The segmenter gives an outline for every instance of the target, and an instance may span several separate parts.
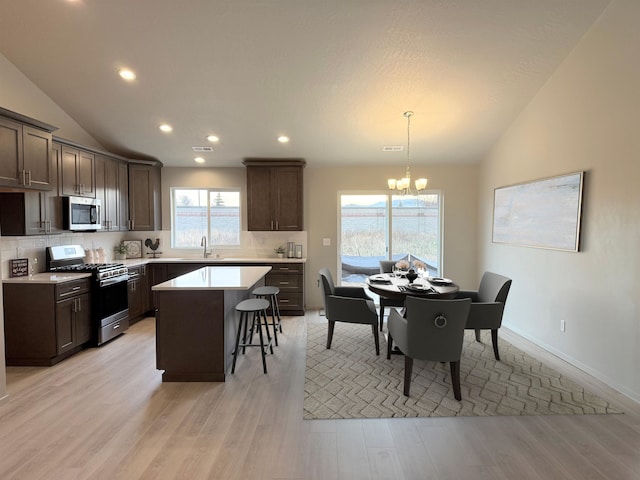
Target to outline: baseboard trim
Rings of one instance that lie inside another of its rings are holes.
[[[620,384],[601,372],[568,355],[527,332],[509,325],[503,325],[516,334],[522,337],[579,369],[583,371],[634,401],[640,404],[640,392],[635,392]]]

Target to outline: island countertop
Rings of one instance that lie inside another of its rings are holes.
[[[261,279],[272,269],[268,266],[214,266],[210,267],[204,267],[171,280],[156,285],[151,288],[155,291],[188,290],[247,290],[257,283]]]

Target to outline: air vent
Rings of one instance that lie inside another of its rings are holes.
[[[403,151],[404,146],[383,146],[382,149],[382,151],[387,152],[398,152]]]
[[[207,146],[194,146],[192,148],[194,152],[212,152],[214,151],[213,147]]]

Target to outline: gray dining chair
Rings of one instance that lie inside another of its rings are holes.
[[[379,301],[379,307],[380,311],[379,316],[379,330],[382,331],[383,329],[384,317],[385,308],[390,307],[404,307],[404,299],[391,298],[380,296]],[[380,273],[389,273],[393,272],[393,268],[397,261],[391,260],[379,260],[380,268]]]
[[[328,332],[326,348],[330,350],[336,322],[342,322],[371,325],[373,333],[375,344],[376,355],[379,355],[380,348],[377,327],[377,314],[373,300],[366,293],[365,289],[361,287],[349,286],[335,286],[331,273],[327,268],[323,268],[319,272],[320,281],[323,292],[325,315],[328,321]]]
[[[453,300],[429,299],[413,297],[407,297],[405,301],[406,314],[404,318],[397,310],[391,311],[388,320],[388,330],[387,359],[391,358],[393,343],[404,355],[404,395],[409,397],[414,359],[450,363],[451,381],[456,400],[461,401],[460,372],[460,362],[463,346],[464,332],[471,303],[470,299]]]
[[[459,291],[456,296],[457,299],[468,298],[472,301],[466,328],[475,330],[476,341],[481,342],[481,330],[486,329],[491,330],[491,335],[494,354],[496,360],[500,360],[498,345],[498,330],[501,326],[505,305],[512,281],[512,280],[504,276],[488,271],[484,273],[477,291]]]

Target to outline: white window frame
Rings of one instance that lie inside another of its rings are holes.
[[[207,248],[232,249],[241,247],[241,238],[243,217],[242,192],[239,187],[233,188],[198,187],[170,187],[171,225],[171,248],[177,249],[194,250],[198,250],[202,248],[201,246],[186,246],[176,245],[176,241],[175,237],[177,230],[175,227],[176,205],[176,200],[175,195],[177,191],[184,190],[201,191],[207,193],[207,200],[211,193],[212,192],[225,192],[236,193],[238,196],[238,243],[231,244],[229,243],[222,244],[216,243],[210,243],[211,238],[210,207],[210,203],[207,201],[207,225],[206,230],[207,244]]]

